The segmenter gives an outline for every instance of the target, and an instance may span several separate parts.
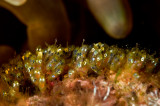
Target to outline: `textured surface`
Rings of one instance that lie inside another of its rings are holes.
[[[15,104],[23,98],[25,98],[25,104],[32,105],[51,105],[55,104],[59,105],[72,106],[78,105],[82,106],[86,105],[89,106],[94,105],[98,106],[113,105],[138,105],[142,104],[149,105],[160,105],[159,89],[160,87],[159,81],[160,77],[159,70],[159,58],[153,55],[149,55],[145,50],[141,50],[137,47],[130,49],[123,49],[116,46],[108,46],[107,44],[103,44],[99,42],[91,45],[84,45],[83,43],[81,47],[75,47],[74,45],[66,47],[62,47],[55,44],[54,45],[50,45],[45,49],[37,48],[35,54],[28,51],[22,55],[18,56],[9,62],[9,64],[5,64],[1,67],[0,82],[0,94],[2,99],[4,103],[8,103]]]

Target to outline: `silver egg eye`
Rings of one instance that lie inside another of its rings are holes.
[[[78,95],[78,99],[82,97],[80,95],[85,95],[86,99],[92,99],[91,103],[92,102],[98,101],[98,103],[102,102],[104,103],[114,98],[115,101],[120,98],[124,101],[129,105],[137,105],[140,100],[146,100],[146,104],[150,105],[160,105],[159,90],[157,90],[148,94],[146,93],[148,85],[152,84],[155,86],[159,85],[159,73],[155,74],[156,70],[160,71],[157,67],[159,64],[159,58],[155,58],[155,56],[147,54],[144,50],[140,50],[140,49],[136,47],[131,49],[132,50],[120,48],[116,46],[107,46],[106,44],[98,43],[91,46],[82,45],[82,47],[75,47],[71,49],[69,54],[64,52],[69,50],[61,46],[53,45],[49,46],[48,49],[37,48],[35,55],[30,52],[23,53],[25,54],[10,61],[10,63],[1,68],[0,77],[0,95],[7,99],[11,97],[16,99],[18,94],[24,92],[28,93],[28,89],[35,87],[36,88],[34,92],[45,95],[45,92],[53,92],[58,98],[65,95],[68,100],[72,100],[76,98],[69,98],[73,96]],[[6,85],[4,89],[2,85]],[[39,102],[39,101],[33,100]]]

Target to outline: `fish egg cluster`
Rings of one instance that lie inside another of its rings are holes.
[[[123,49],[116,46],[110,46],[106,44],[99,42],[91,45],[87,45],[83,44],[80,48],[73,45],[66,47],[62,47],[55,44],[51,45],[44,49],[40,48],[41,47],[37,48],[35,53],[31,53],[29,50],[22,55],[20,55],[13,59],[7,64],[2,65],[0,73],[0,96],[1,100],[6,101],[12,103],[17,103],[20,98],[25,96],[29,97],[36,94],[39,94],[47,96],[52,96],[51,93],[54,95],[56,94],[53,90],[60,81],[61,83],[59,86],[65,86],[66,89],[73,88],[75,87],[71,86],[78,82],[80,87],[84,87],[84,89],[88,89],[88,91],[93,93],[94,100],[99,102],[100,98],[108,103],[111,97],[116,98],[114,103],[117,104],[140,105],[138,104],[151,105],[160,105],[160,101],[159,90],[160,86],[159,82],[160,78],[159,69],[159,58],[149,54],[145,50],[141,50],[137,47],[130,49]],[[99,92],[102,96],[97,96],[97,92]],[[67,94],[66,98],[72,98]],[[66,99],[66,103],[70,103],[67,99]],[[88,100],[91,104],[95,103]],[[101,76],[101,80],[97,79]],[[114,90],[114,96],[112,95]],[[96,83],[97,80],[100,81]]]

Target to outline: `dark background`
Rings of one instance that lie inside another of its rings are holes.
[[[71,42],[72,44],[81,45],[83,37],[84,39],[85,37],[85,43],[90,44],[96,42],[100,42],[106,43],[110,45],[117,45],[121,47],[127,45],[130,47],[135,47],[137,42],[138,43],[140,48],[146,49],[152,51],[150,52],[157,51],[157,54],[159,54],[160,48],[160,1],[158,0],[129,0],[133,15],[133,28],[130,34],[126,38],[121,40],[117,40],[113,39],[106,34],[96,21],[92,15],[89,11],[86,4],[81,0],[64,0],[64,2],[71,25],[72,29],[72,38]],[[20,49],[24,43],[25,42],[27,41],[26,26],[21,23],[12,13],[7,10],[3,8],[0,8],[0,44],[6,44],[12,46],[17,52],[18,54],[21,50]]]

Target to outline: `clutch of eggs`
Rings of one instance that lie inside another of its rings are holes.
[[[109,46],[100,42],[91,45],[87,45],[83,44],[80,48],[73,45],[66,47],[62,47],[55,44],[53,45],[49,45],[46,49],[38,48],[36,49],[36,53],[31,53],[29,50],[22,55],[20,55],[13,59],[7,64],[2,65],[0,73],[0,93],[1,101],[5,103],[13,104],[17,104],[21,98],[26,98],[25,104],[32,105],[51,105],[55,104],[60,105],[88,105],[86,106],[93,105],[113,105],[117,104],[121,105],[125,104],[130,105],[160,105],[160,95],[159,91],[160,85],[159,58],[154,55],[149,54],[144,50],[140,50],[137,46],[131,49],[127,49],[119,48],[116,46]]]

